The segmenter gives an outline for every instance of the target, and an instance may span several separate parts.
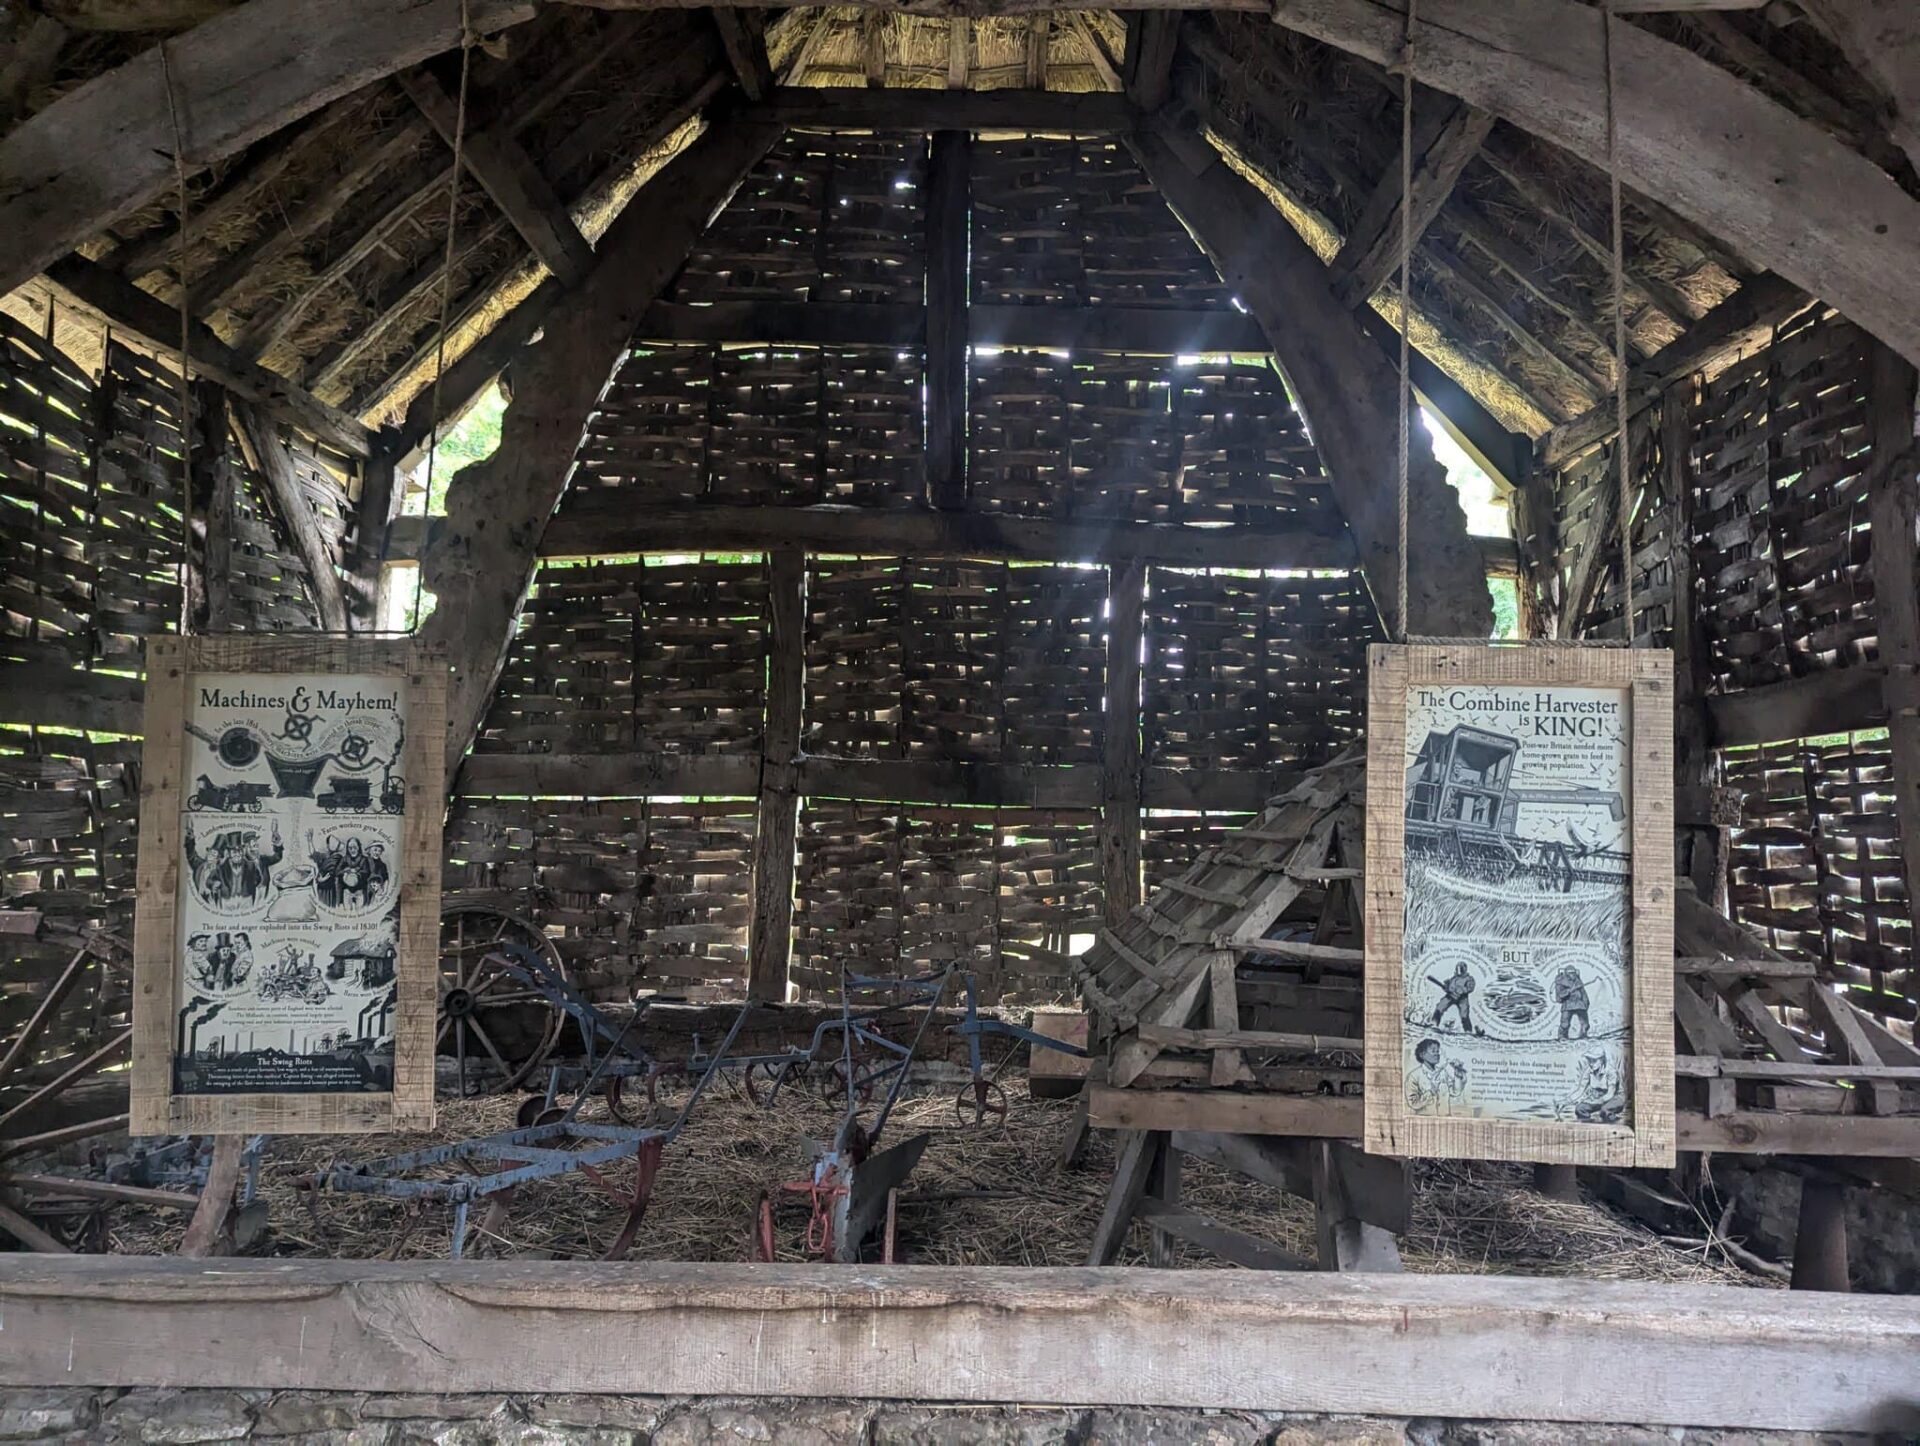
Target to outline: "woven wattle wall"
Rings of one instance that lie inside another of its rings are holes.
[[[1873,456],[1868,417],[1869,340],[1856,326],[1816,306],[1781,326],[1771,341],[1695,389],[1688,413],[1691,525],[1687,539],[1676,540],[1669,468],[1661,450],[1671,393],[1634,426],[1636,635],[1666,645],[1673,627],[1671,562],[1676,547],[1690,549],[1696,596],[1695,621],[1712,693],[1723,694],[1877,661],[1872,558],[1867,475]],[[1791,739],[1723,751],[1717,759],[1722,783],[1744,794],[1742,824],[1730,836],[1727,883],[1732,915],[1787,954],[1820,962],[1830,978],[1858,988],[1857,1003],[1893,1019],[1912,1019],[1920,1007],[1920,979],[1910,959],[1911,922],[1885,731],[1864,734]],[[1542,581],[1549,608],[1563,608],[1574,558],[1590,543],[1603,499],[1619,486],[1611,447],[1552,478],[1560,550]],[[1608,565],[1580,630],[1586,636],[1621,636],[1618,537],[1609,534]]]
[[[75,931],[100,926],[130,941],[137,824],[139,740],[103,730],[104,701],[124,696],[126,674],[139,674],[145,639],[176,630],[181,610],[180,428],[178,382],[150,359],[112,341],[98,378],[11,317],[0,315],[0,589],[0,664],[42,669],[0,693],[0,907],[41,912],[40,934],[8,932],[0,946],[0,1040],[20,1027],[76,950]],[[249,469],[238,446],[229,440],[216,456],[197,450],[196,473],[234,491],[234,539],[228,581],[234,626],[255,631],[314,628],[318,624],[304,568],[292,556],[262,480]],[[96,970],[69,998],[36,1045],[36,1058],[15,1082],[37,1081],[126,1024],[128,980]],[[337,559],[350,549],[352,509],[339,476],[295,438],[296,471]],[[41,724],[25,723],[29,700]]]

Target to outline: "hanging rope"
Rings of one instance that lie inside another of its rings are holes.
[[[469,0],[461,0],[461,64],[454,135],[452,166],[448,187],[445,241],[439,303],[434,376],[431,388],[431,424],[428,442],[424,509],[430,516],[434,493],[436,453],[440,436],[442,393],[456,243],[458,195],[462,178],[464,138],[466,129],[471,57],[475,40],[470,21]],[[416,560],[412,623],[416,629],[424,587],[424,559]]]
[[[1409,551],[1410,437],[1412,421],[1412,403],[1410,377],[1410,333],[1412,309],[1410,290],[1410,261],[1412,245],[1413,105],[1413,29],[1416,19],[1417,0],[1408,0],[1400,64],[1402,110],[1401,123],[1401,180],[1399,286],[1401,312],[1398,389],[1397,582],[1395,621],[1402,643],[1409,639]]]
[[[1633,574],[1631,448],[1628,426],[1626,314],[1622,190],[1616,161],[1617,135],[1613,50],[1614,0],[1605,0],[1602,9],[1603,84],[1605,101],[1605,143],[1611,205],[1611,275],[1614,297],[1614,343],[1616,434],[1615,452],[1619,495],[1618,503],[1623,593],[1623,627],[1626,646],[1633,647],[1636,635]]]
[[[178,221],[175,250],[175,272],[179,298],[178,397],[183,476],[181,509],[183,533],[180,578],[182,602],[180,630],[187,635],[195,631],[191,587],[195,513],[192,456],[193,452],[193,423],[189,360],[190,332],[189,286],[186,265],[189,231],[187,172],[182,128],[166,43],[164,39],[157,48],[172,133]]]

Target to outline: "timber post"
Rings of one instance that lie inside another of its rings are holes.
[[[799,548],[783,547],[768,554],[769,608],[767,695],[762,738],[759,801],[751,867],[752,899],[749,933],[749,998],[782,1003],[788,995],[791,956],[795,842],[797,825],[805,655],[805,560]]]

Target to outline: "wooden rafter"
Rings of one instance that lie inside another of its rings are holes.
[[[352,417],[312,396],[309,392],[239,355],[205,326],[195,322],[189,340],[192,371],[221,384],[238,397],[255,401],[326,443],[354,457],[365,458],[374,452],[370,431]],[[55,262],[45,273],[46,280],[64,299],[83,313],[98,317],[166,358],[176,355],[180,340],[178,311],[121,276],[75,254]]]
[[[1110,53],[1084,12],[1074,11],[1068,17],[1068,22],[1088,62],[1099,76],[1104,86],[1111,91],[1123,89],[1121,64]]]
[[[1126,93],[1129,99],[1143,111],[1152,112],[1164,105],[1170,95],[1172,66],[1179,42],[1180,19],[1178,11],[1158,10],[1127,16],[1127,42],[1122,67]]]
[[[871,11],[862,16],[859,23],[861,63],[866,85],[871,89],[884,87],[886,75],[885,42],[887,19],[883,12]]]
[[[197,172],[357,88],[458,44],[463,14],[474,28],[486,33],[531,19],[535,6],[523,0],[435,0],[397,8],[388,0],[252,0],[169,41],[166,55],[190,169]],[[0,295],[12,290],[121,217],[164,195],[175,182],[174,141],[160,54],[150,48],[63,96],[0,139]]]
[[[1416,122],[1410,234],[1416,244],[1452,194],[1454,186],[1496,122],[1492,116],[1471,106],[1450,102],[1443,114]],[[1392,165],[1384,170],[1330,267],[1336,292],[1351,305],[1362,304],[1395,273],[1403,240],[1401,166],[1397,155]]]
[[[957,15],[948,19],[948,59],[946,87],[951,90],[967,90],[972,67],[973,42],[971,19]]]
[[[1906,0],[1802,0],[1801,9],[1812,19],[1864,77],[1884,94],[1885,119],[1893,142],[1900,147],[1916,170],[1920,170],[1920,19]]]
[[[558,278],[549,278],[449,365],[443,385],[439,389],[440,415],[433,415],[434,388],[423,388],[410,404],[400,429],[399,454],[412,450],[445,417],[456,414],[495,377],[538,330],[548,313],[569,290]],[[642,129],[603,166],[581,195],[593,194],[640,156],[677,130],[724,88],[727,79],[707,65],[701,55],[694,53],[676,59],[669,71],[657,78],[657,88],[672,91],[690,83],[694,87]],[[614,107],[581,123],[546,158],[551,171],[563,177],[604,151],[632,117],[630,109]],[[354,400],[362,412],[380,407],[395,387],[433,357],[438,343],[430,333],[401,364],[378,382],[357,392]],[[507,284],[523,263],[518,258],[474,284],[456,305],[448,332],[460,334],[469,319]]]
[[[1630,24],[1620,24],[1614,35],[1615,110],[1620,120],[1615,162],[1621,180],[1726,239],[1752,259],[1822,297],[1912,360],[1920,357],[1920,204],[1879,167],[1713,63]],[[1496,0],[1439,0],[1422,12],[1422,42],[1411,52],[1417,79],[1498,114],[1596,165],[1607,165],[1600,10],[1573,0],[1537,0],[1520,8]],[[1385,66],[1402,54],[1403,17],[1382,0],[1292,0],[1275,11],[1276,22]]]
[[[766,99],[774,83],[767,52],[764,18],[761,12],[747,9],[716,8],[709,11],[731,70],[749,99],[756,102]]]
[[[551,272],[569,281],[577,281],[592,265],[593,250],[545,178],[515,139],[483,129],[463,137],[462,158],[466,168]],[[454,143],[458,121],[457,103],[425,69],[414,69],[395,77],[400,87],[449,146]]]
[[[965,91],[794,87],[777,88],[769,105],[771,117],[787,125],[828,129],[933,130],[1021,130],[1089,135],[1122,133],[1132,128],[1135,115],[1121,97],[1103,93],[1032,92],[1027,90]]]
[[[539,536],[566,481],[574,449],[610,367],[644,311],[677,271],[713,212],[778,138],[783,128],[758,110],[713,126],[651,180],[642,204],[630,205],[607,231],[588,277],[570,293],[566,309],[548,314],[542,343],[517,362],[515,402],[507,408],[500,448],[488,459],[464,469],[449,490],[447,512],[422,558],[423,583],[439,600],[423,631],[424,640],[449,644],[450,655],[462,660],[449,696],[448,758],[457,767],[481,719],[534,567]]]
[[[1688,374],[1711,366],[1716,360],[1765,339],[1778,324],[1806,307],[1810,300],[1799,289],[1775,276],[1754,277],[1675,341],[1629,371],[1628,400],[1630,414],[1645,410],[1666,386]],[[1617,430],[1614,401],[1608,397],[1589,411],[1558,426],[1540,440],[1540,458],[1543,465],[1555,469],[1613,436]]]
[[[1327,285],[1325,266],[1279,213],[1251,184],[1234,174],[1196,133],[1165,129],[1132,135],[1127,143],[1160,193],[1172,204],[1261,327],[1307,418],[1376,599],[1384,612],[1394,608],[1398,553],[1390,489],[1379,481],[1397,475],[1394,451],[1398,428],[1388,400],[1396,394],[1387,360]],[[1457,503],[1419,428],[1412,431],[1411,486],[1413,512],[1422,519],[1422,547],[1410,550],[1408,600],[1413,632],[1445,636],[1483,636],[1492,623],[1483,568]]]

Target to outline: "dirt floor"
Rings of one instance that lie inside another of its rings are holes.
[[[926,1155],[901,1191],[898,1257],[909,1263],[1058,1266],[1083,1264],[1114,1164],[1111,1138],[1097,1131],[1080,1169],[1062,1173],[1055,1163],[1072,1102],[1028,1100],[1023,1076],[1006,1078],[1011,1106],[1004,1128],[963,1128],[949,1085],[902,1099],[881,1144],[896,1144],[923,1130],[932,1136]],[[1413,1228],[1400,1244],[1410,1271],[1559,1275],[1651,1281],[1777,1285],[1732,1263],[1702,1220],[1699,1245],[1673,1244],[1596,1202],[1561,1203],[1534,1192],[1527,1167],[1435,1162],[1418,1169]],[[631,1253],[637,1259],[733,1261],[751,1260],[750,1229],[762,1192],[806,1177],[815,1142],[832,1138],[842,1107],[795,1089],[764,1110],[722,1081],[698,1105],[685,1132],[666,1149],[651,1206]],[[270,1233],[253,1253],[334,1258],[436,1258],[448,1254],[451,1211],[331,1192],[315,1198],[296,1182],[337,1160],[359,1160],[511,1127],[522,1096],[443,1101],[434,1134],[270,1141],[259,1183],[270,1212]],[[468,1245],[474,1258],[599,1258],[619,1231],[626,1211],[576,1174],[521,1187],[504,1222]],[[1201,1211],[1308,1258],[1314,1254],[1313,1212],[1309,1203],[1188,1158],[1182,1200]],[[111,1249],[127,1253],[172,1253],[186,1222],[177,1214],[121,1208],[113,1212]],[[776,1249],[781,1260],[803,1260],[808,1208],[791,1196],[776,1206]],[[1145,1264],[1146,1230],[1136,1223],[1119,1263]],[[1220,1261],[1181,1245],[1175,1265],[1218,1268]],[[635,1167],[623,1161],[606,1169],[610,1183],[627,1184]],[[604,1122],[604,1105],[594,1100],[581,1118]],[[677,1109],[679,1095],[665,1092],[661,1112]]]

